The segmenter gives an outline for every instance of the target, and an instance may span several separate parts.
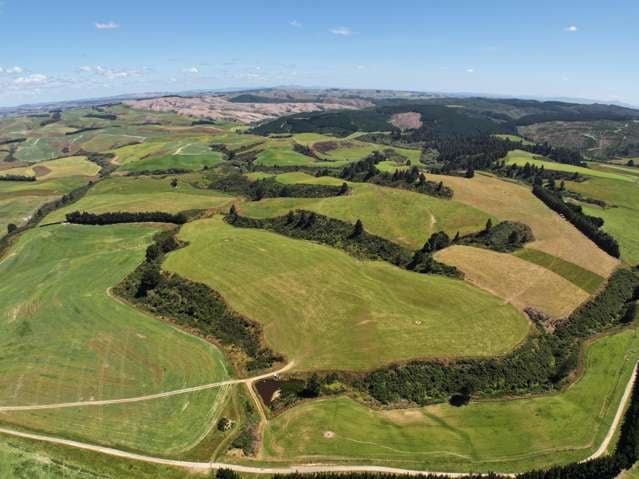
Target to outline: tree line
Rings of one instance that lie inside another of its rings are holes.
[[[555,170],[549,170],[545,169],[544,165],[539,166],[533,165],[528,162],[521,166],[514,163],[507,165],[505,161],[497,161],[490,169],[490,171],[500,176],[517,179],[531,184],[538,183],[543,180],[552,181],[582,181],[585,179],[576,172],[566,172]]]
[[[420,273],[442,274],[453,277],[462,278],[463,274],[454,267],[435,261],[432,257],[432,251],[421,250],[414,252],[391,241],[365,231],[362,221],[358,220],[353,224],[329,217],[310,211],[301,210],[291,211],[286,215],[273,218],[258,219],[240,216],[233,205],[225,219],[228,223],[238,227],[267,229],[292,238],[310,240],[343,250],[355,257],[362,259],[385,261],[402,268]]]
[[[36,177],[34,176],[20,175],[10,174],[6,174],[8,175],[4,175],[0,176],[0,181],[18,181],[31,182],[36,181]]]
[[[66,221],[70,223],[89,225],[106,225],[124,223],[149,222],[154,222],[178,224],[183,224],[187,222],[187,216],[183,213],[174,214],[156,211],[154,212],[122,212],[122,211],[97,214],[86,212],[74,211],[66,215]]]
[[[282,356],[277,354],[263,345],[263,333],[260,325],[248,319],[231,309],[220,294],[202,283],[190,281],[176,274],[168,274],[161,269],[161,264],[166,254],[179,248],[183,245],[175,238],[176,230],[158,233],[154,238],[154,242],[147,248],[144,262],[132,273],[113,289],[120,296],[154,314],[170,318],[178,324],[191,328],[204,337],[212,337],[228,347],[241,351],[246,358],[243,363],[248,370],[264,369],[272,366],[275,362],[283,360]]]
[[[620,249],[617,240],[612,236],[599,228],[603,225],[603,220],[599,218],[593,217],[583,214],[580,207],[566,204],[561,197],[553,191],[538,184],[533,185],[533,194],[536,196],[550,208],[560,214],[571,223],[605,252],[616,258],[620,258]]]
[[[449,199],[453,197],[453,190],[440,182],[429,181],[423,173],[415,166],[405,169],[396,169],[394,173],[382,172],[377,169],[377,164],[388,159],[388,156],[379,152],[374,152],[364,159],[350,163],[338,172],[327,168],[316,171],[316,176],[336,176],[347,181],[371,183],[387,187],[405,189],[411,191],[441,198]]]
[[[251,181],[242,174],[232,174],[219,177],[212,176],[208,188],[217,190],[236,195],[242,195],[254,201],[258,201],[264,198],[287,197],[312,198],[321,198],[338,196],[347,194],[349,191],[348,185],[345,183],[340,186],[328,185],[300,184],[282,184],[272,177]]]

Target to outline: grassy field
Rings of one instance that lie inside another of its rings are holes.
[[[285,147],[281,147],[277,148],[268,148],[258,154],[254,164],[264,166],[300,166],[311,165],[316,162],[313,158],[296,152],[289,148]]]
[[[592,294],[602,285],[605,279],[597,274],[554,256],[548,254],[541,251],[528,248],[523,248],[512,254],[519,258],[541,266],[559,275],[585,291]]]
[[[14,198],[20,196],[40,196],[61,195],[69,192],[87,183],[87,177],[71,176],[73,177],[65,177],[42,180],[34,182],[22,182],[0,181],[0,199],[5,199]]]
[[[515,164],[523,166],[527,163],[539,167],[543,166],[547,170],[563,171],[564,172],[578,173],[585,176],[613,179],[624,181],[636,181],[626,175],[619,173],[608,171],[598,168],[587,168],[574,165],[559,163],[542,159],[538,156],[528,152],[520,150],[514,150],[509,152],[506,158],[506,164]]]
[[[139,161],[146,157],[160,152],[164,149],[166,142],[156,141],[126,146],[112,150],[112,151],[117,157],[116,161],[120,164],[126,164]]]
[[[311,146],[315,143],[323,141],[339,141],[340,138],[328,135],[321,134],[317,133],[299,133],[292,136],[295,142],[299,143],[306,146]]]
[[[530,226],[536,239],[526,246],[560,258],[606,278],[619,262],[601,250],[568,222],[548,208],[533,195],[529,187],[481,173],[470,179],[448,176],[428,175],[430,180],[443,181],[455,191],[455,200],[482,210],[502,220],[519,221]]]
[[[588,293],[566,279],[548,269],[510,254],[496,252],[487,249],[456,245],[437,252],[436,259],[460,269],[465,273],[465,280],[502,298],[522,311],[528,306],[557,318],[565,317],[589,297]]]
[[[41,180],[34,182],[12,182],[0,181],[0,237],[6,233],[8,224],[12,223],[19,226],[23,225],[36,210],[44,204],[55,199],[68,192],[83,185],[87,182],[87,177],[69,177],[55,178],[48,180]]]
[[[211,167],[223,163],[224,159],[222,153],[218,152],[210,152],[205,154],[190,154],[168,155],[147,158],[137,161],[128,163],[119,169],[122,171],[136,172],[146,170],[152,171],[157,170],[166,170],[171,168],[175,168],[193,170],[198,170],[207,167]]]
[[[184,471],[179,469],[166,466],[153,465],[138,461],[126,460],[72,448],[28,440],[16,437],[0,436],[0,477],[8,479],[121,479],[125,478],[146,479],[184,479]]]
[[[31,230],[23,235],[7,257],[0,264],[0,275],[13,280],[0,284],[0,368],[3,372],[0,382],[0,405],[24,405],[97,399],[111,399],[155,393],[207,383],[228,377],[226,362],[221,352],[210,344],[181,332],[110,297],[107,289],[116,284],[142,261],[145,249],[156,229],[137,225],[124,225],[97,227],[59,225]],[[32,412],[2,413],[1,422],[33,429],[156,453],[177,452],[191,447],[210,427],[212,417],[223,399],[224,390],[209,390],[201,393],[135,404]],[[23,288],[36,283],[39,288]]]
[[[42,205],[59,197],[55,196],[44,196],[20,196],[10,199],[0,199],[0,238],[7,232],[7,226],[10,224],[21,226],[26,223],[36,210]]]
[[[46,218],[47,222],[62,221],[67,213],[78,210],[99,213],[118,211],[161,211],[175,213],[186,210],[195,209],[225,208],[233,202],[233,198],[216,191],[196,188],[190,185],[184,176],[179,177],[177,187],[173,188],[170,184],[172,177],[161,178],[157,177],[140,176],[138,177],[112,177],[102,181],[92,188],[87,195],[77,202],[61,209],[55,211]]]
[[[631,264],[639,263],[639,183],[635,183],[599,178],[594,178],[584,182],[567,182],[567,189],[577,192],[587,197],[603,200],[609,205],[605,208],[586,203],[581,203],[586,214],[600,217],[604,219],[603,229],[613,235],[619,241],[622,259]]]
[[[444,404],[415,409],[381,411],[372,410],[346,397],[308,402],[285,412],[270,422],[265,432],[265,443],[260,459],[287,462],[372,462],[381,465],[456,471],[510,471],[544,467],[554,463],[566,463],[585,458],[597,448],[605,435],[639,354],[639,339],[633,329],[598,340],[587,350],[585,375],[566,391],[560,394],[520,400],[474,402],[468,406],[459,408]]]
[[[495,355],[509,351],[527,335],[530,326],[519,312],[490,295],[461,281],[436,276],[411,273],[382,262],[361,262],[338,250],[306,241],[296,240],[261,230],[235,228],[216,218],[188,223],[178,236],[190,245],[170,254],[164,265],[165,269],[207,284],[221,293],[234,309],[263,324],[267,342],[277,351],[296,361],[297,370],[326,369],[367,369],[392,361],[418,357]]]
[[[101,153],[110,150],[115,149],[138,142],[142,142],[146,139],[144,136],[136,135],[120,134],[116,133],[114,128],[111,133],[100,133],[81,143],[82,148],[87,151]]]
[[[10,442],[0,439],[0,477],[7,479],[25,478],[32,479],[98,479],[94,474],[66,466],[64,463],[53,463],[48,456],[42,454],[24,447],[20,447]]]
[[[388,147],[388,146],[354,140],[328,140],[335,143],[335,148],[327,151],[322,151],[322,142],[316,142],[312,145],[321,157],[334,161],[356,161],[364,158],[374,151],[382,151],[387,149],[392,150],[409,160],[414,164],[418,164],[421,154],[421,150],[395,147]]]
[[[15,158],[21,161],[34,162],[49,160],[61,156],[63,151],[49,138],[31,137],[21,144],[15,154]]]
[[[34,176],[40,179],[49,179],[73,176],[95,176],[99,172],[100,168],[97,164],[89,161],[83,156],[75,156],[71,157],[67,157],[54,160],[44,161],[30,166],[10,169],[0,172],[0,176],[9,174],[25,176]]]
[[[245,203],[238,205],[243,214],[256,217],[267,217],[283,215],[291,209],[302,208],[353,223],[360,218],[368,232],[387,238],[412,249],[420,248],[434,231],[444,230],[452,237],[458,231],[463,234],[480,231],[490,216],[482,211],[456,201],[444,200],[403,190],[362,183],[351,183],[351,195],[326,198],[277,198]],[[307,183],[341,185],[344,180],[328,177],[317,178],[301,173],[288,173],[277,176],[278,181],[285,183]]]

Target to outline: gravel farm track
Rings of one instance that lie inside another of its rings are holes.
[[[351,472],[366,472],[409,475],[436,474],[451,478],[463,477],[467,473],[438,472],[368,465],[344,465],[314,464],[294,465],[282,467],[259,467],[225,463],[211,462],[194,462],[168,459],[133,453],[117,449],[60,438],[0,428],[1,434],[76,448],[130,460],[140,461],[153,464],[177,467],[193,471],[204,471],[220,469],[229,469],[239,473],[260,474],[313,473],[328,472],[342,473]],[[16,406],[0,408],[0,411],[13,410],[46,409],[132,402],[148,400],[196,391],[201,389],[217,387],[222,385],[244,383],[252,391],[252,384],[258,380],[276,375],[291,368],[294,363],[288,363],[285,367],[277,371],[250,378],[232,380],[146,396],[113,400],[55,404],[36,406]],[[595,459],[605,454],[620,424],[635,383],[639,362],[634,368],[630,379],[627,384],[619,404],[613,421],[603,441],[597,450],[583,462]],[[515,474],[501,474],[510,477],[515,477]]]

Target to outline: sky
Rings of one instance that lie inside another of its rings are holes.
[[[246,0],[242,1],[194,0],[0,0],[0,106],[147,92],[295,85],[313,87],[373,88],[437,92],[462,92],[509,96],[568,97],[639,105],[639,0],[538,0],[534,1],[470,0],[364,0]]]

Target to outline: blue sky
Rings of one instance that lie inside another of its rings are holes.
[[[6,106],[32,102],[71,99],[151,91],[177,91],[191,89],[290,85],[404,89],[445,92],[471,92],[518,96],[577,97],[639,104],[639,0],[527,1],[462,0],[380,1],[187,0],[178,1],[122,0],[0,0],[0,105]]]

